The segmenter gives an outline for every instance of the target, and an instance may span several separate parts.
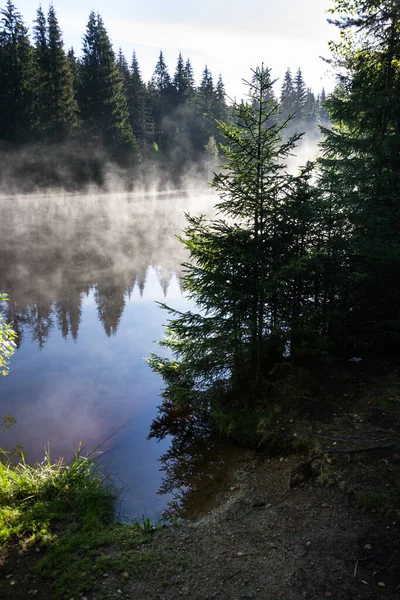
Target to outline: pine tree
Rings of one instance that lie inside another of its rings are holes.
[[[228,398],[239,410],[241,406],[253,406],[273,366],[282,359],[287,338],[288,317],[280,311],[280,289],[275,280],[285,264],[286,223],[281,217],[287,212],[286,205],[291,183],[283,162],[300,136],[296,136],[282,143],[282,128],[276,123],[268,127],[267,122],[278,110],[271,98],[271,81],[269,71],[263,68],[256,70],[249,86],[249,101],[235,106],[236,117],[233,125],[221,124],[221,132],[227,142],[223,148],[225,159],[222,172],[214,176],[213,185],[221,197],[216,209],[222,217],[209,223],[202,217],[187,216],[188,222],[182,241],[189,251],[192,262],[184,264],[183,288],[198,310],[180,313],[165,306],[172,316],[161,345],[173,352],[173,360],[152,356],[149,361],[153,369],[162,375],[167,385],[164,397],[180,403],[190,403],[214,411]]]
[[[294,112],[296,120],[300,120],[304,118],[304,111],[307,93],[306,86],[303,79],[301,69],[299,68],[296,74],[294,81]]]
[[[43,11],[40,5],[37,11],[37,17],[35,21],[35,25],[33,29],[34,34],[34,38],[36,46],[36,59],[43,71],[47,70],[48,45],[47,42],[47,27],[46,18]]]
[[[47,21],[40,6],[38,10],[34,28],[35,50],[36,84],[35,105],[36,129],[42,139],[49,141],[63,141],[78,127],[78,107],[75,97],[75,91],[73,85],[73,76],[70,70],[69,63],[64,51],[61,32],[54,9],[51,5]]]
[[[316,100],[311,88],[308,88],[307,91],[303,109],[303,117],[307,124],[310,126],[315,124],[317,120],[317,105]]]
[[[67,51],[67,59],[70,71],[73,79],[73,83],[74,95],[76,102],[78,97],[81,83],[81,66],[80,61],[76,58],[73,46]]]
[[[173,89],[167,66],[164,59],[163,52],[160,50],[159,58],[154,71],[149,87],[151,104],[151,108],[154,119],[156,134],[156,140],[159,148],[165,150],[170,146],[174,132],[169,130],[168,124],[164,120],[169,115],[173,108]]]
[[[81,73],[81,87],[80,100],[81,114],[87,132],[93,143],[102,142],[115,158],[119,160],[129,162],[138,156],[138,147],[130,124],[126,97],[121,76],[116,63],[115,56],[112,46],[100,15],[91,11],[84,40]]]
[[[36,136],[42,139],[48,134],[48,128],[50,117],[48,110],[49,100],[48,96],[49,94],[48,80],[49,70],[49,52],[47,38],[47,21],[41,6],[39,6],[33,30],[33,36],[35,44],[34,50],[35,64],[35,124],[34,124]]]
[[[201,82],[193,99],[193,104],[195,112],[195,126],[193,132],[194,136],[193,142],[196,149],[202,151],[205,145],[211,136],[217,137],[216,118],[214,114],[215,102],[215,92],[212,73],[206,65],[203,71]]]
[[[291,73],[290,69],[289,67],[285,73],[283,82],[281,87],[280,102],[280,110],[281,118],[283,121],[287,119],[295,114],[295,91]]]
[[[47,97],[48,103],[47,107],[50,138],[56,141],[63,141],[78,127],[78,106],[75,98],[75,94],[73,84],[73,76],[70,69],[68,60],[64,51],[62,36],[53,6],[50,6],[48,14],[48,50]]]
[[[349,303],[350,309],[343,316],[353,337],[370,345],[380,342],[387,347],[395,343],[400,333],[398,302],[400,291],[397,275],[400,271],[400,205],[398,201],[400,186],[400,157],[398,149],[400,102],[399,83],[400,77],[400,6],[395,0],[383,0],[378,3],[372,0],[336,1],[331,13],[336,17],[332,22],[341,29],[342,35],[340,43],[331,43],[333,54],[332,63],[340,68],[337,87],[325,103],[333,123],[332,129],[324,129],[325,138],[323,145],[324,157],[322,161],[324,168],[335,168],[337,181],[343,181],[342,210],[349,212],[353,230],[349,252],[353,274]]]
[[[326,109],[325,111],[326,97],[325,89],[323,88],[320,95],[319,94],[318,103],[318,117],[319,121],[322,125],[326,125],[329,120],[329,119]]]
[[[127,61],[123,53],[121,48],[120,47],[118,54],[117,61],[117,65],[123,81],[125,93],[127,93],[127,92],[129,85],[130,75],[129,66]]]
[[[174,90],[175,101],[175,105],[182,106],[188,99],[188,82],[185,71],[185,67],[181,52],[179,54],[177,64],[172,83]]]
[[[139,64],[135,52],[133,52],[127,91],[127,100],[131,125],[133,131],[140,148],[141,155],[144,159],[149,155],[154,141],[154,122],[151,114],[146,87],[142,79]]]
[[[1,18],[0,41],[0,140],[6,140],[12,142],[28,141],[31,135],[34,107],[33,103],[34,85],[33,51],[28,36],[28,31],[23,22],[22,17],[11,0],[7,0],[6,7],[0,11]]]
[[[187,89],[188,99],[192,98],[195,92],[195,82],[193,69],[189,58],[186,62],[185,65],[185,76],[187,83]]]
[[[217,83],[215,87],[214,98],[214,103],[213,110],[214,118],[220,121],[226,121],[228,117],[228,108],[226,100],[226,95],[225,86],[222,79],[222,75],[220,73]]]

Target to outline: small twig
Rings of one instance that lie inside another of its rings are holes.
[[[398,550],[396,550],[392,555],[389,561],[386,566],[387,569],[391,564],[395,556],[398,552]]]
[[[357,562],[363,562],[375,557],[375,555],[370,555],[370,556],[363,558],[361,558],[357,559]]]
[[[224,580],[225,583],[236,576],[237,575],[243,571],[243,569],[239,569]]]
[[[92,455],[97,451],[107,442],[120,431],[120,430],[125,428],[125,424],[124,424],[119,427],[112,433],[102,442],[94,448],[90,454],[91,455]]]
[[[243,571],[242,567],[241,569],[240,569],[236,571],[224,580],[224,584],[237,575]],[[212,595],[211,598],[214,598],[220,594],[223,590],[223,588],[219,588],[221,589],[215,591]]]
[[[288,554],[296,560],[297,558],[296,556],[286,549],[285,548],[284,546],[281,546],[277,544],[270,547],[274,548],[275,547],[282,550],[284,552]]]
[[[105,456],[109,453],[119,448],[120,447],[119,445],[111,448],[105,452],[100,453],[96,456],[92,459],[94,460],[97,460],[104,457]]]
[[[357,572],[359,561],[357,560],[355,564],[353,575],[354,579],[356,577],[357,573]]]
[[[395,556],[398,552],[397,549],[392,555],[389,561],[386,565],[384,565],[379,569],[375,572],[374,571],[374,575],[376,575],[382,571],[387,570],[390,566]]]
[[[328,436],[320,434],[312,434],[313,437],[316,437],[330,440],[335,442],[352,443],[360,445],[365,445],[366,441],[356,440],[353,438],[347,438],[347,439],[332,437],[334,436]]]

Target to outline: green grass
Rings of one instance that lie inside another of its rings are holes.
[[[63,520],[74,521],[86,528],[104,524],[113,520],[114,504],[117,496],[115,488],[106,477],[97,461],[92,457],[83,457],[77,453],[69,464],[65,464],[61,458],[53,464],[47,452],[44,461],[33,466],[28,465],[23,457],[16,465],[3,450],[0,465],[0,543],[3,544],[16,536],[26,544],[47,542],[53,536],[52,529],[57,521]]]
[[[81,457],[78,452],[68,465],[61,460],[52,463],[48,453],[43,462],[30,467],[23,458],[17,463],[13,462],[7,453],[2,451],[0,466],[0,550],[5,564],[16,554],[40,546],[42,559],[34,562],[32,576],[37,576],[50,587],[54,599],[76,598],[95,589],[100,599],[105,592],[104,584],[121,589],[130,577],[143,577],[150,570],[166,580],[181,566],[181,559],[161,545],[153,542],[153,534],[158,531],[147,518],[142,524],[121,524],[114,519],[114,509],[118,493],[94,457]],[[3,590],[4,582],[0,582],[0,596]]]

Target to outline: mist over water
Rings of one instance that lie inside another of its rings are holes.
[[[52,456],[69,458],[81,441],[88,452],[117,431],[101,448],[107,455],[102,459],[110,473],[117,477],[126,490],[122,505],[122,516],[140,518],[144,515],[157,519],[175,497],[170,485],[163,483],[159,458],[168,455],[170,440],[159,442],[146,439],[160,403],[161,380],[150,369],[144,359],[153,351],[159,350],[154,341],[162,338],[167,315],[155,302],[160,300],[181,311],[189,307],[188,301],[182,298],[180,287],[181,265],[189,256],[176,237],[186,225],[184,212],[213,216],[216,197],[211,191],[157,193],[161,180],[157,172],[152,183],[149,177],[145,186],[137,179],[137,188],[152,191],[137,193],[104,193],[86,188],[86,194],[56,193],[0,196],[0,291],[8,293],[10,300],[3,308],[18,335],[18,350],[12,359],[10,374],[0,382],[0,416],[9,413],[18,421],[7,433],[0,432],[0,446],[22,445],[29,463],[43,459],[45,444],[49,443]],[[315,155],[318,139],[309,133],[288,160],[288,171],[295,174],[301,164]],[[124,189],[123,180],[118,172],[110,167],[104,189]],[[182,182],[187,189],[206,189],[190,171]],[[162,485],[166,493],[161,496],[156,494]]]
[[[146,440],[158,404],[161,382],[143,360],[156,346],[154,342],[162,337],[166,315],[154,301],[165,301],[179,310],[189,305],[181,295],[179,283],[181,264],[187,257],[184,248],[175,237],[185,225],[184,211],[210,213],[215,199],[214,195],[192,196],[179,194],[139,195],[114,194],[75,196],[17,196],[1,198],[0,290],[9,293],[10,301],[5,307],[8,319],[19,333],[18,349],[12,360],[10,374],[0,382],[0,414],[11,413],[18,423],[6,433],[0,433],[0,444],[9,447],[21,442],[29,462],[43,459],[44,445],[49,441],[52,457],[69,457],[82,440],[88,451],[102,442],[112,433],[123,426],[102,448],[106,452],[116,446],[103,459],[108,470],[126,485],[122,515],[139,518],[144,514],[156,519],[166,506],[168,495],[156,496],[161,483],[158,458],[168,447],[168,440],[160,443]]]

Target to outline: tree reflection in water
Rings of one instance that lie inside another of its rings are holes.
[[[207,424],[205,416],[197,416],[187,407],[176,406],[170,401],[166,399],[159,408],[158,414],[151,426],[149,437],[161,440],[172,435],[172,441],[167,451],[160,457],[161,469],[165,475],[158,494],[173,494],[162,517],[168,521],[178,518],[194,518],[206,513],[215,506],[217,493],[226,488],[232,477],[232,472],[238,463],[240,451],[238,447],[227,442],[216,439],[212,434]]]

